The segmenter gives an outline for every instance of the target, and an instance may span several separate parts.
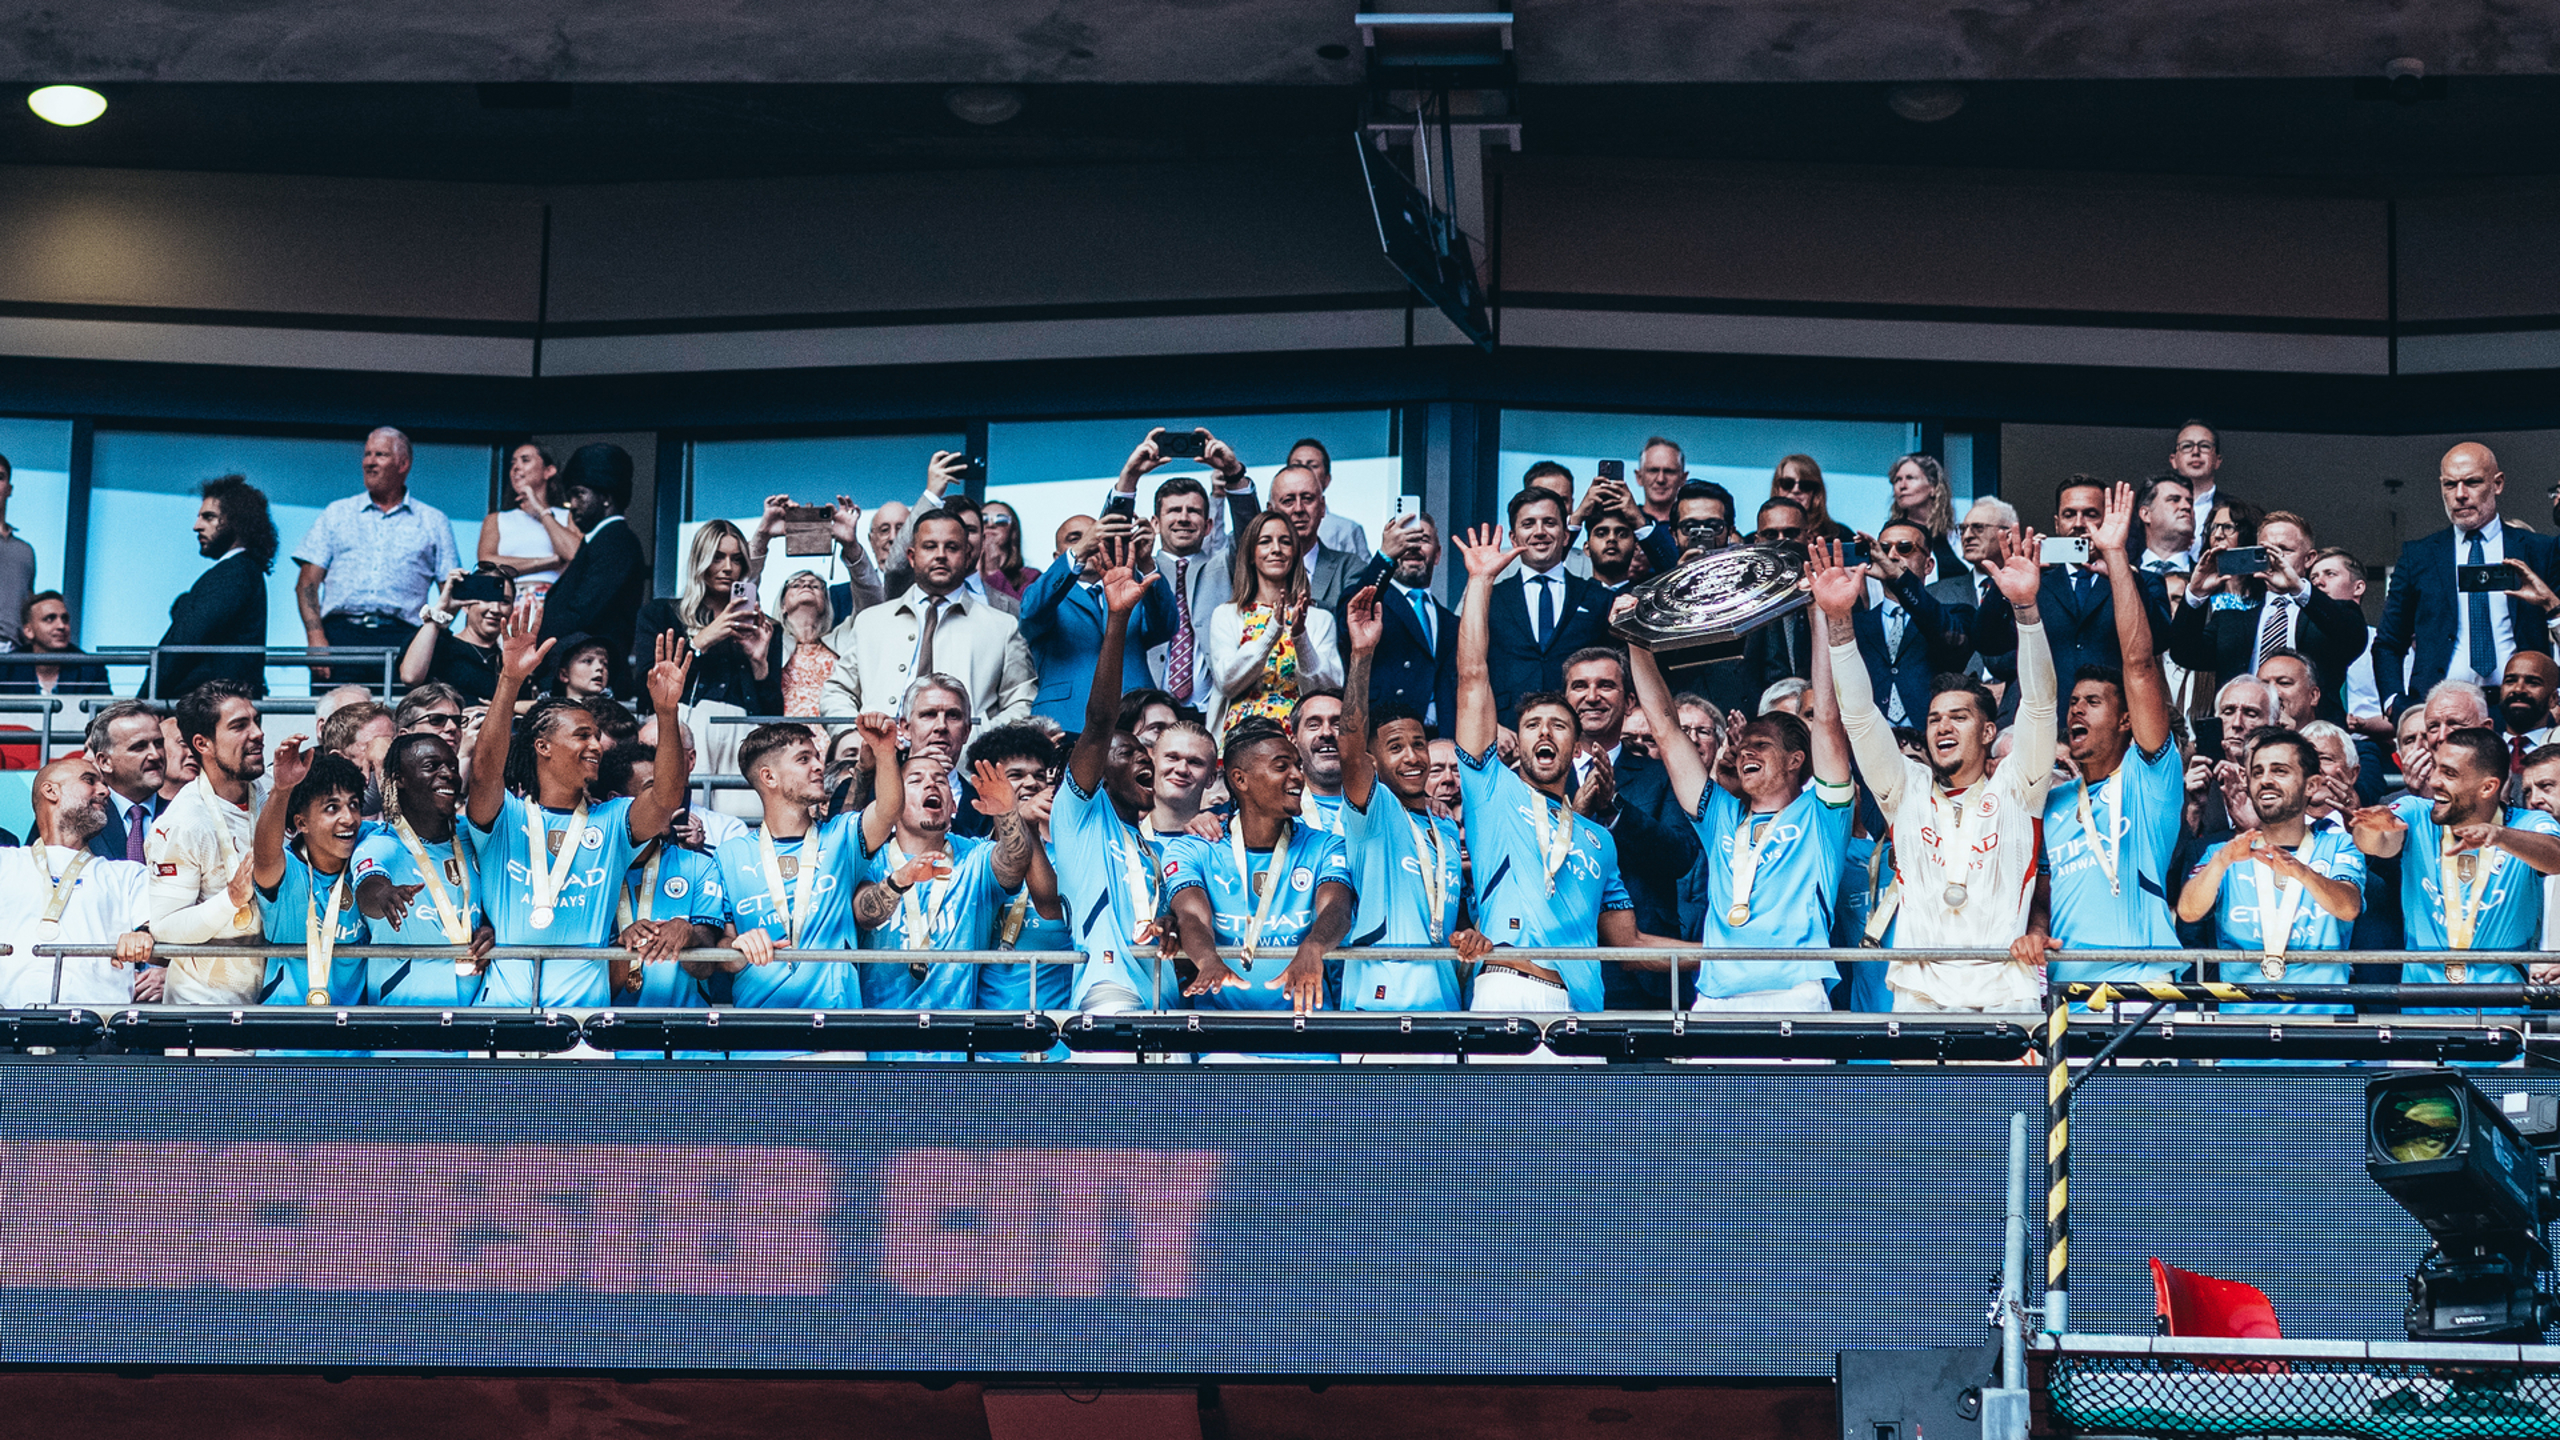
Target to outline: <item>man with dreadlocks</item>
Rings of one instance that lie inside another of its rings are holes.
[[[483,727],[475,745],[464,834],[478,868],[482,901],[501,945],[554,947],[563,952],[540,964],[526,959],[491,965],[481,1002],[492,1006],[605,1007],[612,992],[603,958],[578,956],[614,942],[617,888],[640,844],[663,833],[683,801],[688,768],[677,711],[692,666],[688,647],[679,632],[658,635],[646,686],[659,725],[652,787],[636,797],[619,797],[591,805],[589,795],[605,746],[595,715],[579,701],[555,695],[539,700],[517,724],[514,738],[495,720]],[[501,668],[488,710],[494,718],[509,715],[526,681],[538,673],[554,642],[541,640],[542,602],[512,612],[501,637]]]
[[[495,931],[484,915],[474,859],[456,832],[462,789],[458,754],[446,739],[431,730],[396,734],[383,758],[383,819],[360,839],[354,855],[355,906],[368,922],[377,944],[389,946],[468,946],[476,953],[468,960],[376,959],[368,964],[367,999],[378,1005],[466,1006],[478,999],[484,956],[495,943]]]

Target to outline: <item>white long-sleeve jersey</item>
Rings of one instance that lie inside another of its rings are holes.
[[[244,919],[228,895],[228,885],[253,846],[254,811],[262,796],[254,786],[249,807],[233,805],[216,794],[200,775],[158,816],[146,840],[145,855],[151,871],[149,895],[154,937],[170,944],[195,944],[260,936],[262,929],[253,901]],[[255,1003],[264,971],[264,958],[248,952],[240,959],[176,959],[170,963],[164,995],[173,1004],[226,1005]]]

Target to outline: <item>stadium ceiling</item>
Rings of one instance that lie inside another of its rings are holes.
[[[305,0],[84,0],[84,4],[20,8],[0,38],[0,78],[17,80],[696,83],[708,82],[1334,85],[1357,79],[1360,65],[1353,0],[984,0],[966,4],[772,0],[723,5],[694,0],[448,0],[432,5],[371,0],[317,6]],[[2372,75],[2395,56],[2417,57],[2439,76],[2548,75],[2560,71],[2560,23],[2547,8],[2485,0],[2117,0],[2064,6],[2021,0],[1791,0],[1719,5],[1689,0],[1525,0],[1515,7],[1522,81],[1564,85],[1695,82],[2283,78]],[[1379,9],[1480,8],[1416,3]]]

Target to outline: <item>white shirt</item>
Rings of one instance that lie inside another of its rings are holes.
[[[1576,786],[1587,782],[1595,757],[1588,751],[1577,752],[1574,761]],[[1614,775],[1624,748],[1623,741],[1607,749],[1606,757]]]
[[[2139,562],[2139,569],[2155,573],[2187,574],[2192,572],[2193,562],[2190,552],[2186,550],[2163,553],[2146,549]]]
[[[1026,718],[1040,683],[1015,617],[963,589],[946,598],[935,631],[933,669],[967,685],[975,723],[983,727]],[[822,691],[825,715],[851,715],[869,711],[898,713],[914,673],[930,599],[918,586],[892,600],[865,609],[829,633],[826,644],[839,658]]]
[[[2456,631],[2445,678],[2470,681],[2494,690],[2501,682],[2504,666],[2514,651],[2514,634],[2508,593],[2491,591],[2485,597],[2491,623],[2494,667],[2489,675],[2476,674],[2469,664],[2471,595],[2458,592],[2455,596]],[[2494,516],[2477,532],[2482,543],[2482,559],[2477,563],[2498,564],[2505,560],[2502,520]],[[2456,566],[2471,564],[2471,537],[2456,527],[2452,536]]]
[[[0,1008],[22,1008],[54,1004],[54,960],[33,953],[37,943],[106,944],[150,919],[149,870],[139,863],[90,857],[71,890],[58,932],[46,937],[37,930],[54,890],[52,881],[88,851],[32,844],[23,850],[0,851],[0,939],[12,948],[0,958]],[[105,957],[64,958],[59,1004],[104,1006],[132,1004],[135,969],[115,969]]]
[[[1532,638],[1538,645],[1544,646],[1550,637],[1539,626],[1542,597],[1552,596],[1548,609],[1551,620],[1560,625],[1568,613],[1567,584],[1568,571],[1562,559],[1545,571],[1530,570],[1523,561],[1521,570],[1522,588]]]
[[[244,924],[227,892],[231,879],[252,848],[255,808],[264,800],[265,780],[253,784],[250,806],[235,806],[215,793],[207,777],[199,775],[162,811],[146,839],[145,854],[150,866],[149,899],[154,935],[168,944],[194,944],[259,935],[262,931],[253,900]],[[263,957],[251,955],[241,959],[188,959],[171,962],[163,998],[174,1004],[229,1005],[255,1003],[265,967]]]
[[[691,812],[702,822],[707,850],[715,855],[726,840],[747,836],[751,833],[745,821],[739,817],[715,810],[698,808]]]
[[[2212,508],[2217,502],[2218,483],[2201,492],[2192,492],[2195,529],[2189,545],[2183,553],[2190,571],[2205,548],[2208,528],[2211,522]]]
[[[2381,715],[2378,690],[2371,650],[2371,636],[2369,631],[2366,645],[2347,672],[2344,696],[2346,714],[2355,719],[2377,718]]]

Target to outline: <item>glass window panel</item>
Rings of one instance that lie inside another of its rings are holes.
[[[691,446],[691,480],[686,518],[679,530],[677,572],[658,587],[680,596],[694,538],[704,521],[725,517],[751,533],[770,494],[787,494],[806,504],[830,503],[840,494],[862,507],[866,535],[870,517],[889,501],[911,504],[923,492],[926,467],[934,452],[963,450],[966,436],[956,432],[910,434],[698,441]],[[769,550],[759,581],[760,599],[767,613],[773,613],[784,583],[801,569],[817,573],[831,585],[847,579],[845,566],[836,555],[789,557],[778,540]]]
[[[1326,493],[1328,510],[1363,525],[1373,544],[1402,487],[1402,463],[1391,441],[1394,431],[1392,411],[1360,411],[1002,423],[989,426],[989,499],[1009,503],[1021,518],[1025,564],[1041,568],[1055,558],[1054,536],[1059,525],[1072,515],[1098,513],[1110,484],[1133,449],[1158,425],[1179,429],[1204,426],[1235,449],[1267,502],[1269,476],[1284,464],[1291,447],[1302,438],[1320,439],[1332,456],[1333,483]],[[1209,470],[1196,462],[1176,461],[1152,473],[1138,488],[1138,515],[1152,514],[1154,486],[1179,474],[1206,479]]]
[[[1573,471],[1578,489],[1588,483],[1600,458],[1623,459],[1633,485],[1639,452],[1648,436],[1663,436],[1681,445],[1691,478],[1718,482],[1736,497],[1740,524],[1749,525],[1752,510],[1770,494],[1769,481],[1779,459],[1794,452],[1811,455],[1822,467],[1833,519],[1870,533],[1890,511],[1889,467],[1909,446],[1910,427],[1904,422],[1705,416],[1645,415],[1508,410],[1503,413],[1498,467],[1504,499],[1519,488],[1528,467],[1541,460],[1555,459]]]
[[[6,522],[33,547],[37,560],[34,591],[61,589],[65,579],[62,562],[67,542],[67,504],[72,423],[65,420],[0,419],[0,456],[6,456],[12,468],[11,492],[6,505]]]
[[[267,581],[269,646],[300,647],[305,637],[294,597],[294,553],[327,503],[361,491],[361,441],[100,430],[94,442],[82,643],[88,647],[153,644],[166,631],[170,604],[212,563],[198,553],[191,528],[202,481],[239,472],[267,494],[281,544],[275,572]],[[454,530],[457,557],[474,556],[493,469],[489,444],[414,444],[410,491],[446,513]],[[275,668],[267,676],[271,694],[308,695],[307,671]],[[120,584],[119,576],[155,576],[150,583]],[[119,689],[133,683],[120,673]]]

